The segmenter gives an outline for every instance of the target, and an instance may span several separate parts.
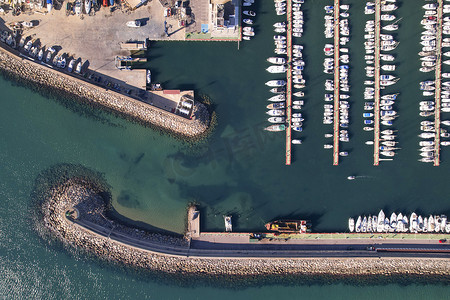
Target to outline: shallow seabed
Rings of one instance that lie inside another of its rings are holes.
[[[149,223],[153,226],[177,232],[183,232],[186,206],[189,201],[199,202],[202,212],[202,229],[207,230],[223,230],[223,214],[232,214],[235,231],[262,230],[265,222],[278,218],[299,217],[312,219],[314,231],[345,231],[349,215],[376,213],[382,208],[387,212],[450,213],[448,197],[449,149],[442,148],[442,165],[437,168],[417,162],[419,133],[418,102],[424,98],[419,93],[418,82],[428,77],[418,72],[419,35],[423,1],[403,1],[396,14],[403,17],[397,37],[401,43],[396,50],[399,82],[395,87],[401,94],[397,108],[400,116],[396,121],[401,149],[393,162],[384,162],[378,167],[372,166],[372,149],[363,144],[372,137],[362,130],[363,94],[363,22],[369,18],[362,13],[363,3],[357,0],[344,2],[351,4],[352,41],[351,45],[351,142],[344,148],[351,153],[338,167],[332,166],[331,152],[323,149],[325,141],[323,134],[332,131],[322,124],[324,84],[326,76],[322,73],[323,51],[323,6],[331,3],[324,1],[307,1],[305,8],[306,23],[304,36],[307,84],[304,112],[306,118],[302,145],[295,147],[293,166],[284,167],[284,134],[262,132],[267,124],[265,110],[269,93],[263,82],[277,78],[265,72],[266,58],[273,55],[272,24],[277,20],[271,0],[257,3],[256,37],[253,41],[241,44],[238,51],[236,43],[172,42],[152,44],[148,57],[153,76],[167,88],[195,89],[196,93],[210,96],[219,117],[219,124],[209,142],[195,147],[108,114],[56,99],[50,99],[5,80],[0,80],[2,107],[0,111],[0,200],[0,297],[15,298],[150,298],[158,299],[259,298],[324,298],[331,294],[337,299],[386,297],[390,299],[422,296],[434,299],[445,299],[449,291],[448,287],[431,285],[391,285],[385,286],[317,285],[294,287],[269,286],[232,290],[198,286],[194,288],[177,287],[176,282],[156,284],[154,279],[145,280],[126,270],[118,270],[81,256],[71,256],[63,249],[39,238],[32,226],[30,206],[30,194],[40,173],[60,164],[81,165],[103,175],[111,189],[114,208],[126,218]],[[347,181],[348,175],[358,175],[357,180]]]

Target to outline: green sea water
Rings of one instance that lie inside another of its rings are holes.
[[[272,1],[260,1],[256,5],[256,36],[252,41],[239,44],[228,42],[152,42],[148,55],[153,78],[166,88],[194,89],[197,95],[208,95],[220,120],[213,134],[204,144],[192,146],[106,113],[38,94],[1,78],[0,152],[0,298],[111,298],[202,299],[218,298],[261,299],[271,297],[317,299],[327,298],[331,295],[337,299],[359,298],[364,299],[380,298],[401,299],[409,297],[448,299],[449,287],[437,285],[417,285],[413,282],[383,286],[336,284],[282,286],[268,285],[230,290],[200,285],[185,287],[173,282],[144,277],[80,256],[76,256],[39,238],[30,217],[31,193],[39,174],[62,164],[80,165],[102,174],[110,186],[115,210],[125,218],[174,232],[183,232],[186,205],[193,200],[200,204],[203,230],[223,230],[223,214],[232,214],[235,231],[262,230],[265,222],[279,218],[307,218],[312,220],[314,232],[345,231],[349,216],[376,213],[382,208],[387,212],[450,213],[447,184],[449,172],[448,149],[442,148],[442,166],[434,167],[418,162],[419,123],[418,102],[424,100],[420,93],[418,82],[431,77],[419,72],[420,64],[418,58],[423,1],[403,1],[395,14],[402,17],[397,35],[400,44],[395,51],[397,68],[395,74],[402,79],[385,93],[399,91],[400,97],[396,106],[400,116],[395,122],[401,149],[393,162],[383,162],[377,167],[373,166],[373,149],[363,143],[373,137],[362,129],[364,77],[363,25],[369,17],[363,14],[364,3],[356,0],[344,2],[350,4],[352,40],[349,44],[351,59],[351,142],[341,146],[351,154],[342,159],[339,166],[332,166],[332,152],[323,149],[324,135],[332,129],[322,124],[324,83],[327,76],[322,73],[323,47],[327,41],[323,36],[324,1],[307,1],[303,8],[306,20],[304,37],[297,41],[305,45],[306,77],[307,81],[304,132],[295,136],[304,140],[302,145],[294,145],[293,166],[284,166],[284,134],[263,132],[262,128],[268,125],[265,105],[270,94],[264,84],[267,80],[280,78],[266,72],[266,58],[273,55],[272,23],[282,19],[275,16]],[[357,179],[351,182],[346,179],[350,175],[358,175]]]

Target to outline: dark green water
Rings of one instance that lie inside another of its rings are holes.
[[[443,148],[441,166],[437,168],[417,162],[419,133],[418,103],[422,98],[417,83],[427,77],[419,72],[418,50],[422,1],[403,2],[395,14],[403,16],[397,36],[401,43],[395,51],[400,81],[390,90],[402,92],[397,107],[400,116],[394,125],[399,131],[400,151],[393,162],[384,162],[378,167],[373,166],[372,149],[363,143],[372,137],[362,130],[364,54],[363,49],[363,24],[368,17],[362,13],[364,4],[356,0],[344,2],[352,4],[350,22],[352,30],[351,53],[351,142],[344,148],[351,153],[338,167],[332,165],[332,152],[323,149],[324,134],[332,130],[322,124],[324,84],[326,77],[322,72],[324,36],[323,29],[324,1],[310,1],[304,5],[306,21],[304,37],[307,85],[306,94],[304,144],[295,147],[293,165],[289,167],[284,166],[284,134],[262,132],[266,124],[265,106],[270,95],[263,82],[275,78],[263,70],[268,66],[264,59],[273,55],[272,24],[276,19],[271,1],[259,1],[255,40],[241,44],[240,51],[235,43],[154,43],[149,53],[150,65],[155,79],[168,88],[192,89],[211,98],[219,117],[219,124],[208,143],[193,148],[173,139],[105,113],[72,105],[67,106],[0,79],[2,107],[0,111],[0,179],[0,297],[15,298],[133,298],[178,299],[240,298],[253,299],[275,297],[289,298],[322,299],[332,294],[337,299],[386,297],[390,299],[413,297],[440,299],[448,297],[448,287],[426,285],[384,286],[319,285],[286,287],[270,286],[240,290],[230,290],[196,286],[192,288],[177,287],[176,282],[164,284],[103,265],[89,259],[68,255],[66,251],[49,245],[37,236],[30,219],[30,196],[35,180],[40,173],[58,164],[70,162],[102,173],[111,187],[115,209],[125,217],[177,232],[182,232],[187,202],[194,201],[201,203],[203,230],[223,230],[223,214],[233,214],[234,230],[261,230],[265,222],[276,218],[299,217],[312,219],[314,231],[345,231],[349,215],[376,213],[382,208],[388,211],[450,214],[447,183],[449,171],[448,150]],[[345,178],[350,175],[362,176],[351,182]]]

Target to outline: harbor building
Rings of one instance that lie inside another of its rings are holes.
[[[189,3],[192,9],[192,13],[195,17],[195,22],[188,23],[186,29],[186,39],[211,40],[219,40],[223,39],[232,40],[237,40],[240,36],[239,26],[240,22],[240,4],[238,0],[193,0]]]
[[[211,0],[210,4],[211,18],[211,32],[212,36],[226,36],[231,37],[233,36],[238,37],[238,26],[240,23],[240,11],[239,4],[237,0]]]
[[[190,90],[186,91],[176,90],[159,90],[155,91],[148,91],[147,93],[148,99],[145,101],[152,105],[159,108],[170,112],[186,118],[191,118],[193,113],[194,103],[194,91]]]

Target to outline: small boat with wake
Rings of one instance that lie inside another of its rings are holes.
[[[271,125],[265,128],[264,129],[264,130],[272,132],[277,132],[284,131],[286,127],[285,126],[284,124],[274,124],[276,125]]]

